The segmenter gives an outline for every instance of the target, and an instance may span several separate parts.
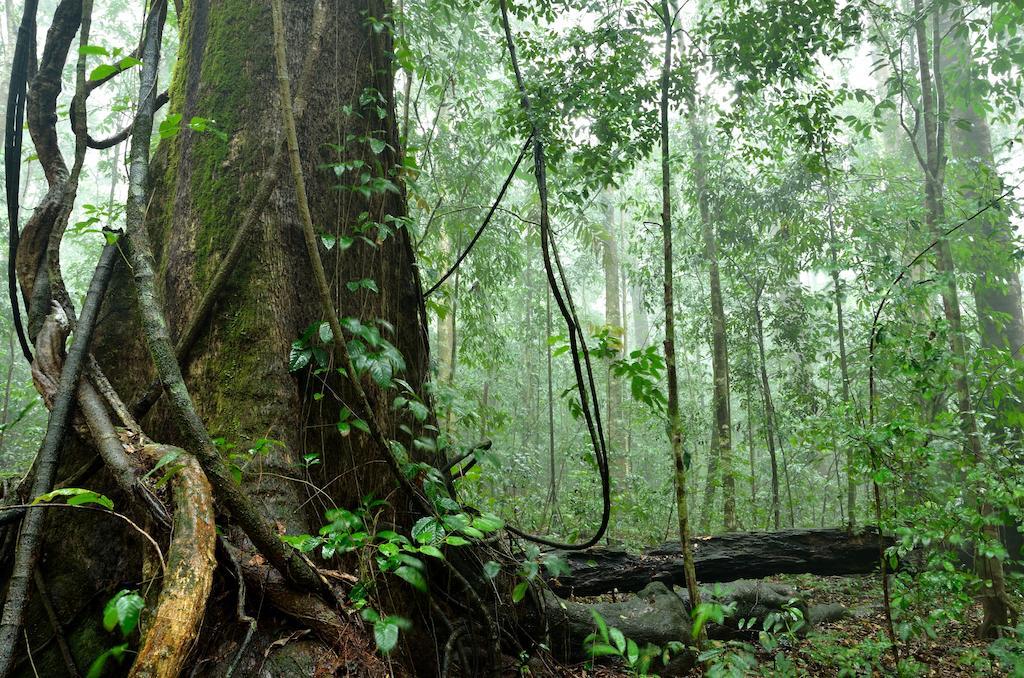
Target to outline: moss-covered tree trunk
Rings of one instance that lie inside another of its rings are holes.
[[[380,448],[354,427],[345,435],[338,431],[339,412],[356,401],[350,384],[331,369],[317,369],[316,356],[308,366],[290,372],[292,343],[323,320],[296,210],[294,187],[282,162],[277,186],[182,370],[207,430],[223,442],[223,453],[261,513],[283,534],[316,534],[327,508],[358,506],[368,495],[389,502],[383,520],[401,525],[412,522],[410,500],[397,491]],[[428,353],[420,287],[409,237],[404,227],[405,205],[394,112],[390,33],[373,27],[392,15],[388,0],[325,0],[326,22],[318,59],[307,88],[308,107],[297,128],[314,224],[334,246],[321,251],[340,315],[374,328],[403,355],[404,369],[397,375],[419,392],[428,373]],[[282,138],[281,106],[276,87],[269,2],[242,0],[188,2],[180,19],[181,45],[170,88],[169,116],[182,116],[177,132],[162,140],[151,165],[147,225],[157,264],[157,283],[173,337],[181,332],[210,283]],[[124,525],[100,513],[54,510],[48,519],[41,569],[79,667],[85,667],[105,649],[122,641],[101,626],[102,607],[120,588],[147,590],[153,559],[148,545]],[[105,372],[126,401],[140,396],[155,375],[140,332],[130,272],[122,260],[104,307],[93,350]],[[337,652],[308,638],[272,647],[271,642],[299,629],[251,587],[246,607],[259,623],[234,675],[310,675],[318,665],[332,674]],[[248,628],[237,616],[236,583],[224,553],[203,631],[189,659],[200,675],[220,675],[234,660]],[[65,668],[38,597],[34,597],[26,627],[39,675],[63,675]],[[290,76],[297,83],[310,40],[314,2],[286,3],[285,26]],[[390,394],[363,379],[386,436],[405,441],[416,423],[393,414]],[[117,509],[142,522],[146,513],[122,493],[101,466],[76,482],[114,498]],[[141,423],[151,438],[170,443],[182,440],[166,408],[160,402]],[[218,526],[242,550],[243,568],[262,564],[219,505]],[[85,444],[68,445],[58,478],[66,478],[95,454]],[[396,587],[390,609],[414,620],[418,615],[408,588]],[[350,643],[351,659],[369,656],[370,646]],[[353,572],[354,562],[327,563],[329,569]],[[226,136],[187,123],[202,120]],[[31,676],[30,664],[22,660],[16,672]]]

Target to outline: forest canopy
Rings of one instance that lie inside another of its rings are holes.
[[[0,676],[267,676],[1024,675],[1024,304],[1021,290],[1024,103],[1024,4],[1011,0],[227,0],[8,0],[0,17],[8,287],[0,317]]]

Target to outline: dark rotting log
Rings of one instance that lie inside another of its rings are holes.
[[[697,579],[702,583],[761,578],[778,574],[794,574],[841,575],[870,573],[878,566],[878,530],[869,526],[852,533],[843,528],[829,529],[796,529],[768,532],[732,533],[692,540]],[[680,546],[669,543],[638,554],[607,548],[594,548],[580,552],[558,552],[571,568],[571,573],[549,580],[550,588],[561,597],[596,595],[612,591],[638,592],[652,582],[661,582],[670,585],[685,585]]]

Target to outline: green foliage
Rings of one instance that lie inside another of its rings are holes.
[[[104,495],[86,489],[69,487],[70,488],[62,488],[46,493],[35,498],[32,503],[35,504],[54,501],[59,498],[66,498],[66,503],[71,506],[76,506],[97,505],[108,510],[113,510],[114,506],[113,501]]]
[[[668,644],[664,650],[656,645],[650,644],[641,649],[634,640],[625,637],[618,628],[610,627],[597,611],[592,609],[591,613],[595,624],[595,631],[584,639],[584,650],[592,661],[601,657],[617,657],[626,667],[632,676],[650,676],[657,678],[657,674],[651,673],[652,663],[659,658],[664,665],[668,665],[671,655],[684,649],[681,643],[675,642]]]
[[[128,637],[138,626],[141,612],[145,606],[145,602],[136,590],[122,590],[109,600],[104,609],[103,618],[103,626],[108,632],[119,629],[122,636]]]

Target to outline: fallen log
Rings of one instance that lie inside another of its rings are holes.
[[[634,595],[628,595],[617,601],[585,602],[561,600],[549,592],[542,593],[549,631],[549,645],[556,657],[564,661],[577,662],[589,658],[584,640],[596,629],[595,613],[608,625],[616,628],[642,648],[653,645],[665,650],[674,640],[691,647],[692,614],[688,595],[684,586],[671,590],[660,582],[653,582]],[[723,586],[701,586],[702,601],[717,601],[728,610],[721,623],[709,623],[706,629],[711,639],[729,639],[749,636],[755,630],[760,630],[766,617],[791,609],[800,611],[793,621],[801,623],[794,630],[806,631],[808,627],[803,620],[810,620],[808,605],[799,592],[785,586],[757,581],[739,581]],[[673,656],[668,665],[662,666],[661,660],[655,661],[654,671],[661,676],[688,676],[696,658],[689,649]],[[751,620],[751,626],[741,628],[740,620]]]
[[[852,533],[844,529],[795,529],[772,532],[733,533],[694,539],[692,543],[697,577],[700,582],[725,582],[740,579],[757,579],[778,574],[795,574],[840,575],[869,573],[878,566],[878,530],[867,526]],[[652,582],[660,582],[670,586],[685,584],[679,544],[666,544],[638,554],[612,548],[597,548],[576,552],[558,552],[572,572],[549,580],[550,589],[560,597],[597,595],[611,591],[638,592]],[[892,537],[884,537],[887,548],[893,543]]]

